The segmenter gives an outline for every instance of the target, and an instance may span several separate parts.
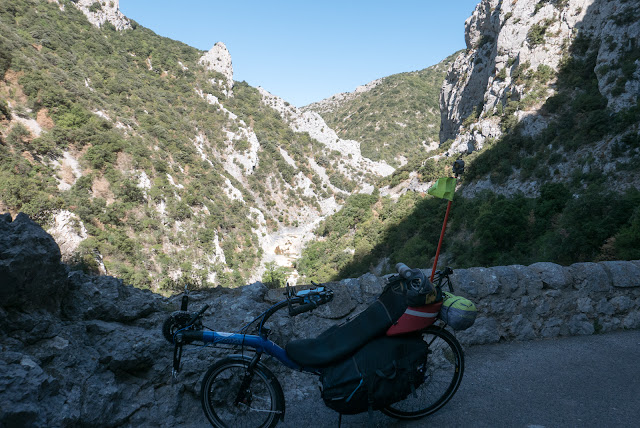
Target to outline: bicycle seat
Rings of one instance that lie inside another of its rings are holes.
[[[291,360],[303,367],[316,368],[325,367],[345,358],[376,337],[384,335],[387,330],[404,312],[406,308],[405,298],[401,288],[389,284],[375,302],[354,318],[340,325],[331,327],[315,338],[290,341],[284,348]]]

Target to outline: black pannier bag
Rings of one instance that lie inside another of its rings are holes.
[[[408,337],[382,337],[375,339],[364,346],[351,357],[323,370],[321,376],[323,400],[327,406],[342,414],[355,414],[369,410],[376,410],[406,398],[424,382],[423,367],[428,355],[428,346],[419,335]]]
[[[292,360],[303,367],[326,367],[351,355],[358,349],[375,338],[384,335],[390,326],[398,320],[406,310],[406,291],[398,277],[387,284],[379,297],[365,310],[343,324],[331,327],[315,338],[295,340],[288,343],[285,347],[287,353]]]

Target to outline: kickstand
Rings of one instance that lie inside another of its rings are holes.
[[[338,426],[338,428],[341,428],[342,413],[339,413]]]

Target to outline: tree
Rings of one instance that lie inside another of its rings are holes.
[[[281,288],[286,284],[286,280],[290,270],[289,268],[278,266],[273,262],[268,262],[265,266],[266,269],[261,281],[270,289]]]

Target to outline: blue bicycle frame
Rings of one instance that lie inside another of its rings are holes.
[[[258,335],[252,335],[241,333],[234,333],[213,331],[193,330],[181,330],[176,333],[174,339],[177,344],[185,344],[194,341],[200,341],[206,344],[223,344],[235,346],[254,348],[257,354],[265,353],[272,356],[286,366],[293,369],[311,373],[317,373],[316,369],[308,367],[303,367],[291,360],[284,349],[272,341],[266,338],[266,334],[263,334],[264,328],[264,324],[268,319],[272,315],[289,304],[286,300],[276,304],[252,321],[249,325],[260,319],[261,320],[258,327]]]
[[[226,344],[253,348],[260,353],[264,352],[274,357],[287,367],[298,370],[305,370],[289,358],[285,350],[272,341],[255,335],[210,331],[199,332],[203,335],[201,340],[205,343],[216,344]],[[311,371],[310,369],[304,371]]]

